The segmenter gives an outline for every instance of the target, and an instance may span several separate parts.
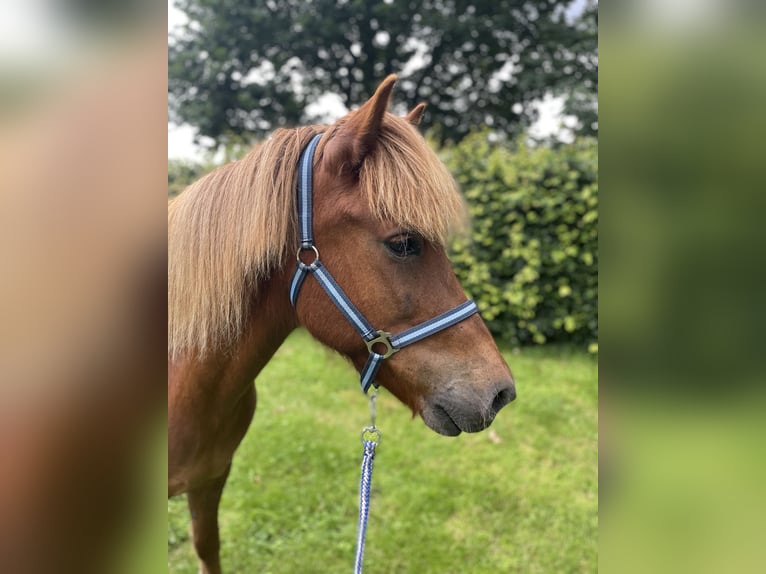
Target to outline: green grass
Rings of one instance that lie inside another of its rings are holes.
[[[499,414],[489,431],[452,438],[437,435],[384,390],[378,400],[378,425],[384,435],[376,457],[364,573],[560,573],[597,571],[597,362],[592,356],[558,348],[536,348],[504,353],[517,381],[518,399]],[[258,378],[258,407],[252,427],[238,451],[221,506],[222,565],[226,573],[340,573],[352,571],[358,509],[358,484],[361,450],[359,431],[368,421],[367,401],[359,391],[356,373],[343,359],[319,346],[302,330],[290,337]],[[197,565],[189,534],[189,520],[183,496],[168,502],[168,561],[171,574],[197,573]]]

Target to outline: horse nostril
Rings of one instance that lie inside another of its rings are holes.
[[[495,397],[492,403],[492,410],[496,413],[506,405],[512,401],[516,398],[516,394],[515,389],[513,385],[501,389]]]

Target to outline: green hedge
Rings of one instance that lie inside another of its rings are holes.
[[[443,151],[443,157],[462,189],[472,218],[471,235],[456,239],[452,251],[452,259],[464,288],[476,300],[492,334],[504,341],[514,345],[568,342],[588,347],[591,352],[597,352],[598,273],[597,226],[598,221],[597,142],[591,139],[582,139],[568,145],[530,147],[520,140],[510,145],[490,142],[486,133],[478,133]]]

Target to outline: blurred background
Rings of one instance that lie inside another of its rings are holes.
[[[763,4],[707,0],[703,2],[627,2],[602,5],[600,12],[600,182],[604,193],[600,221],[600,566],[604,572],[760,572],[766,563],[762,536],[766,506],[764,490],[764,367],[763,304],[764,186],[763,136],[766,125],[766,49]]]
[[[166,275],[166,64],[165,15],[147,2],[21,1],[0,1],[0,426],[0,571],[22,574],[52,572],[70,573],[145,572],[164,570],[165,487]]]

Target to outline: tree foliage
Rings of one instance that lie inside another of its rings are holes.
[[[178,0],[178,6],[190,19],[171,38],[169,49],[169,87],[172,119],[197,126],[199,134],[222,144],[239,136],[260,137],[277,127],[307,122],[306,107],[327,92],[338,94],[348,108],[364,102],[385,75],[396,72],[401,78],[395,98],[410,107],[423,100],[429,104],[430,124],[439,126],[438,139],[458,141],[472,130],[488,125],[502,133],[519,134],[536,116],[531,102],[548,92],[578,95],[569,109],[583,114],[583,129],[590,133],[597,85],[596,13],[594,0],[585,0],[585,9],[574,22],[567,10],[572,0],[441,0],[372,2],[364,0]]]
[[[181,160],[168,160],[168,195],[169,199],[174,197],[180,193],[188,186],[206,173],[213,170],[216,166],[212,164]]]
[[[572,342],[595,349],[598,335],[598,212],[597,145],[593,138],[581,138],[572,145],[528,147],[519,139],[512,147],[489,143],[486,132],[470,136],[444,152],[446,162],[462,189],[472,218],[471,236],[455,241],[452,259],[464,287],[478,303],[483,317],[496,337],[513,344],[540,344],[548,342]]]

